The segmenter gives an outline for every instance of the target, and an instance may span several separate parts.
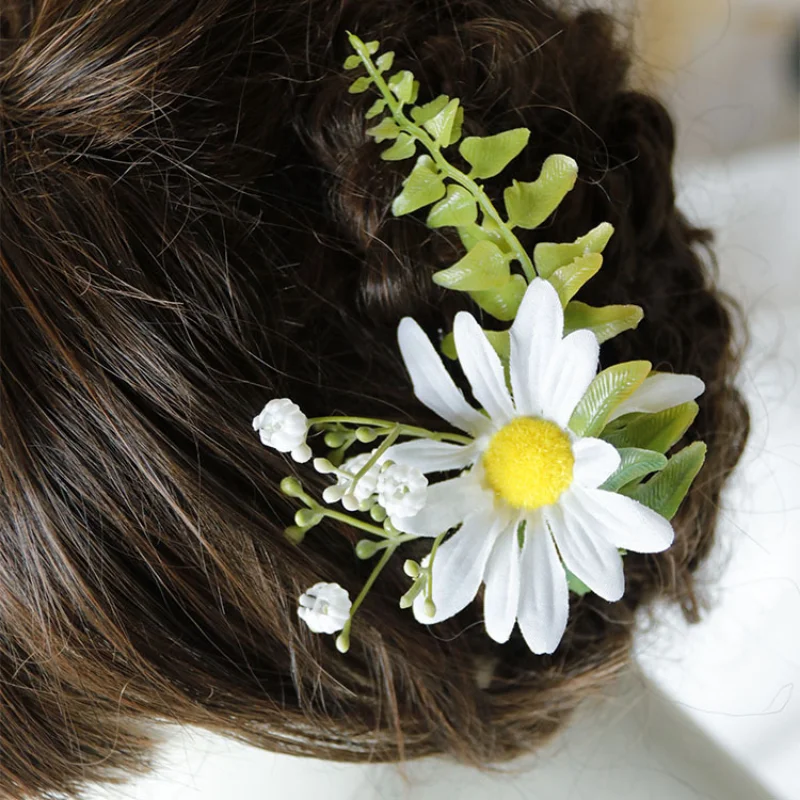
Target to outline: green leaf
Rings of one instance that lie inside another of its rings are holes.
[[[501,288],[509,282],[510,278],[509,262],[497,246],[490,242],[478,242],[464,257],[448,268],[437,272],[432,276],[433,281],[444,288],[470,291]]]
[[[483,137],[469,137],[463,140],[459,147],[459,152],[472,167],[470,178],[488,178],[499,174],[515,157],[521,153],[529,140],[530,132],[528,128],[516,128],[493,136]]]
[[[455,116],[449,141],[445,142],[443,146],[449,146],[455,144],[461,137],[464,118],[464,111],[463,107],[459,106]]]
[[[449,95],[440,95],[433,100],[421,106],[415,106],[410,110],[410,114],[413,121],[419,125],[423,125],[437,115],[447,106],[450,101]]]
[[[486,337],[504,364],[508,363],[510,359],[510,333],[508,330],[502,331],[490,331],[484,330]]]
[[[412,212],[430,204],[441,198],[445,193],[445,187],[442,176],[432,159],[427,155],[421,155],[417,160],[415,165],[408,177],[403,182],[403,189],[393,202],[392,209],[395,216],[401,216]]]
[[[395,55],[393,51],[387,51],[376,59],[376,66],[381,73],[392,68]]]
[[[621,460],[620,466],[599,488],[615,492],[624,486],[649,474],[663,469],[667,463],[667,459],[663,454],[650,450],[624,447],[618,449]]]
[[[516,226],[528,229],[536,228],[550,216],[574,185],[577,178],[578,168],[577,164],[573,159],[563,155],[552,155],[545,160],[538,178],[532,182],[522,182],[514,180],[504,193],[504,200],[509,223],[512,227]]]
[[[583,596],[586,594],[591,592],[591,589],[572,573],[566,570],[568,588],[572,592],[579,596]]]
[[[579,329],[587,329],[592,331],[601,343],[605,342],[623,331],[636,328],[644,316],[641,307],[634,305],[612,305],[601,307],[593,307],[577,301],[572,301],[565,307],[564,322],[564,335]]]
[[[403,70],[394,74],[388,81],[388,85],[391,90],[400,101],[404,103],[411,103],[415,101],[419,85],[414,79],[413,73],[407,70]]]
[[[612,366],[599,373],[594,379],[574,411],[568,426],[575,434],[585,437],[594,437],[602,431],[611,412],[641,384],[650,372],[652,365],[647,361],[631,361]]]
[[[549,281],[556,289],[563,307],[565,306],[586,282],[597,273],[602,265],[603,259],[600,253],[590,253],[577,258],[570,264],[560,268],[551,274]]]
[[[605,221],[572,243],[538,243],[534,249],[534,261],[537,273],[540,277],[547,278],[557,269],[570,263],[576,258],[591,253],[601,253],[604,249],[614,231],[613,227]]]
[[[399,134],[394,144],[381,153],[381,159],[389,161],[403,160],[412,157],[416,154],[416,142],[414,138],[407,133],[404,132]]]
[[[373,55],[378,51],[379,47],[379,41],[374,40],[364,43],[365,50],[371,55]]]
[[[390,139],[396,139],[401,131],[397,124],[389,117],[386,117],[377,125],[366,130],[367,135],[372,136],[376,142],[381,142]]]
[[[477,204],[471,193],[462,187],[451,183],[447,188],[447,195],[432,208],[427,219],[427,225],[432,228],[447,226],[459,227],[474,224],[477,218]]]
[[[694,442],[671,457],[665,467],[656,475],[645,483],[637,487],[631,495],[634,499],[650,508],[669,520],[675,516],[689,489],[704,462],[707,448],[704,442]]]
[[[502,321],[512,321],[516,315],[528,285],[524,277],[515,273],[504,286],[495,289],[471,291],[470,295],[479,306],[494,317]]]
[[[362,76],[355,80],[348,90],[348,92],[352,94],[363,93],[371,86],[373,79],[369,76]]]
[[[429,132],[439,146],[450,144],[453,128],[458,114],[459,104],[458,98],[452,100],[436,115],[423,123],[423,127]]]
[[[472,249],[479,241],[489,241],[495,244],[504,252],[509,252],[510,250],[508,243],[502,236],[499,229],[485,224],[483,225],[474,224],[458,227],[458,233],[462,243],[467,250]]]
[[[450,332],[443,337],[440,347],[443,354],[448,358],[452,360],[457,360],[458,357],[455,345],[455,341],[453,332]]]
[[[611,423],[608,429],[601,433],[602,438],[618,448],[629,447],[637,447],[664,453],[682,438],[696,417],[699,409],[697,402],[692,401],[655,413],[635,413],[626,415]]]
[[[377,116],[383,112],[386,107],[386,100],[383,98],[378,98],[370,107],[365,114],[365,118],[369,120]]]
[[[355,54],[348,56],[344,62],[344,70],[351,70],[356,68],[362,63],[361,59],[358,55]]]

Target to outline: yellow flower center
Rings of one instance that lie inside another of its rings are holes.
[[[555,503],[572,481],[574,460],[569,437],[557,424],[540,418],[518,417],[499,430],[491,439],[483,457],[483,465],[489,485],[497,494],[514,507],[530,510]]]

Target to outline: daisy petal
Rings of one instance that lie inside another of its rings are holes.
[[[577,493],[567,490],[557,504],[545,507],[543,512],[567,568],[597,594],[609,601],[618,601],[624,592],[624,577],[622,559],[616,547],[595,530],[601,526],[584,509]]]
[[[663,373],[657,373],[649,375],[644,381],[628,398],[615,408],[608,420],[609,422],[625,414],[637,412],[655,413],[691,401],[704,392],[705,384],[701,379],[691,375]]]
[[[577,495],[586,511],[596,520],[598,533],[602,535],[614,546],[635,552],[644,553],[660,552],[668,548],[674,540],[674,531],[670,522],[656,512],[631,498],[616,493],[598,489],[578,489]]]
[[[521,631],[530,649],[536,654],[551,653],[557,648],[566,627],[569,608],[568,590],[566,574],[552,539],[539,514],[528,521],[521,558],[521,585],[518,618]]]
[[[439,547],[433,566],[433,599],[437,610],[433,617],[428,617],[424,610],[424,598],[421,593],[415,600],[413,608],[416,619],[425,624],[432,624],[450,618],[467,606],[475,597],[482,581],[486,564],[500,530],[497,516],[492,508],[469,516],[460,529]]]
[[[401,320],[398,329],[398,340],[402,357],[411,378],[415,394],[421,402],[455,427],[475,435],[487,429],[488,421],[482,414],[468,403],[453,381],[429,339],[422,329],[413,319],[407,317]]]
[[[543,376],[540,397],[544,416],[554,421],[562,427],[566,426],[576,406],[586,392],[597,372],[599,355],[599,344],[595,335],[589,330],[576,330],[560,341],[553,350]]]
[[[459,312],[455,317],[453,329],[456,349],[462,369],[470,384],[475,398],[486,411],[495,423],[504,424],[514,415],[514,408],[505,381],[504,371],[499,357],[474,317],[466,312]]]
[[[385,459],[415,467],[424,473],[440,472],[463,468],[473,463],[479,457],[475,445],[460,445],[426,439],[416,439],[392,446],[385,452]]]
[[[434,537],[456,526],[469,515],[490,505],[492,501],[492,494],[481,488],[471,473],[467,473],[452,479],[429,485],[427,491],[426,504],[415,516],[404,518],[393,517],[392,522],[400,531],[417,535]]]
[[[540,392],[541,375],[552,351],[561,339],[563,332],[563,310],[555,288],[547,281],[536,277],[526,291],[514,322],[510,330],[510,373],[515,405],[518,413],[524,415],[541,415]]]
[[[575,460],[574,469],[574,479],[580,486],[591,489],[595,489],[607,480],[619,467],[621,459],[617,449],[607,442],[596,438],[587,437],[577,441],[571,446]]]
[[[484,599],[485,626],[488,635],[497,642],[503,643],[509,639],[516,620],[519,602],[520,582],[520,550],[517,534],[516,520],[498,537],[486,567],[484,581],[486,585]]]

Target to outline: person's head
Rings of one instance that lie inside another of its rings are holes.
[[[699,614],[693,574],[712,544],[720,490],[744,446],[748,415],[732,383],[738,359],[731,314],[698,252],[709,240],[676,211],[671,173],[674,137],[669,115],[657,101],[628,87],[629,56],[612,20],[600,13],[567,11],[551,0],[369,0],[13,0],[4,7],[0,72],[2,259],[0,317],[0,795],[65,791],[145,765],[151,747],[146,722],[159,720],[201,725],[274,750],[341,760],[392,760],[440,752],[479,765],[530,750],[558,729],[581,699],[607,685],[628,661],[636,612],[659,598],[679,603],[691,619]],[[515,178],[532,179],[547,155],[564,152],[580,165],[579,182],[554,217],[523,241],[569,241],[605,219],[615,226],[604,269],[581,294],[589,303],[637,303],[645,309],[645,322],[602,347],[603,362],[645,357],[658,369],[697,374],[708,386],[690,435],[708,442],[708,461],[675,521],[676,543],[665,553],[625,557],[626,593],[612,605],[593,595],[573,597],[567,633],[553,656],[534,656],[517,636],[500,646],[484,636],[479,604],[430,629],[396,606],[408,583],[398,564],[390,567],[360,613],[358,635],[346,657],[297,622],[296,601],[303,589],[331,574],[352,593],[372,568],[352,558],[353,541],[345,529],[295,547],[282,533],[293,509],[277,486],[291,465],[254,436],[249,421],[270,397],[290,396],[311,414],[353,410],[390,418],[430,421],[430,413],[414,399],[396,349],[396,323],[410,313],[430,329],[446,329],[465,300],[444,294],[429,278],[457,252],[453,238],[389,211],[405,169],[382,161],[362,117],[370,98],[347,94],[347,30],[378,40],[421,79],[421,97],[446,93],[461,98],[470,135],[528,126],[532,143],[514,163]]]

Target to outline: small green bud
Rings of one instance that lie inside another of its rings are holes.
[[[380,546],[379,543],[372,540],[364,539],[358,542],[355,549],[356,554],[359,559],[365,560],[370,558],[375,555]]]
[[[343,630],[339,635],[336,640],[336,648],[342,653],[347,653],[349,649],[350,645],[350,639],[348,630]]]
[[[288,475],[280,482],[280,489],[282,493],[290,497],[300,497],[303,493],[303,488],[301,482],[297,479]]]
[[[419,576],[420,572],[420,567],[419,563],[411,559],[407,559],[403,565],[403,569],[405,574],[413,579],[415,579]]]
[[[328,458],[315,458],[313,461],[313,466],[316,471],[321,474],[327,474],[335,472],[337,470]]]
[[[294,518],[296,525],[302,528],[310,528],[320,523],[324,516],[320,513],[311,509],[305,508],[303,509],[299,509],[295,514]]]
[[[387,517],[383,522],[383,527],[386,532],[391,535],[398,535],[399,532],[392,523],[390,518]]]
[[[387,514],[384,508],[380,505],[374,504],[369,510],[370,515],[373,520],[377,522],[383,522],[386,518]]]
[[[414,601],[424,587],[424,581],[415,581],[411,588],[400,598],[399,604],[401,609],[406,609],[413,605]]]
[[[288,540],[295,544],[301,544],[308,529],[297,526],[290,526],[285,529],[285,535]]]
[[[372,443],[377,437],[377,433],[374,429],[363,426],[356,429],[355,434],[358,441],[364,443]]]
[[[426,598],[423,608],[425,615],[429,617],[433,617],[436,613],[436,606],[431,598]]]
[[[326,446],[333,448],[338,448],[347,440],[347,433],[340,431],[330,431],[325,434],[324,439]]]

